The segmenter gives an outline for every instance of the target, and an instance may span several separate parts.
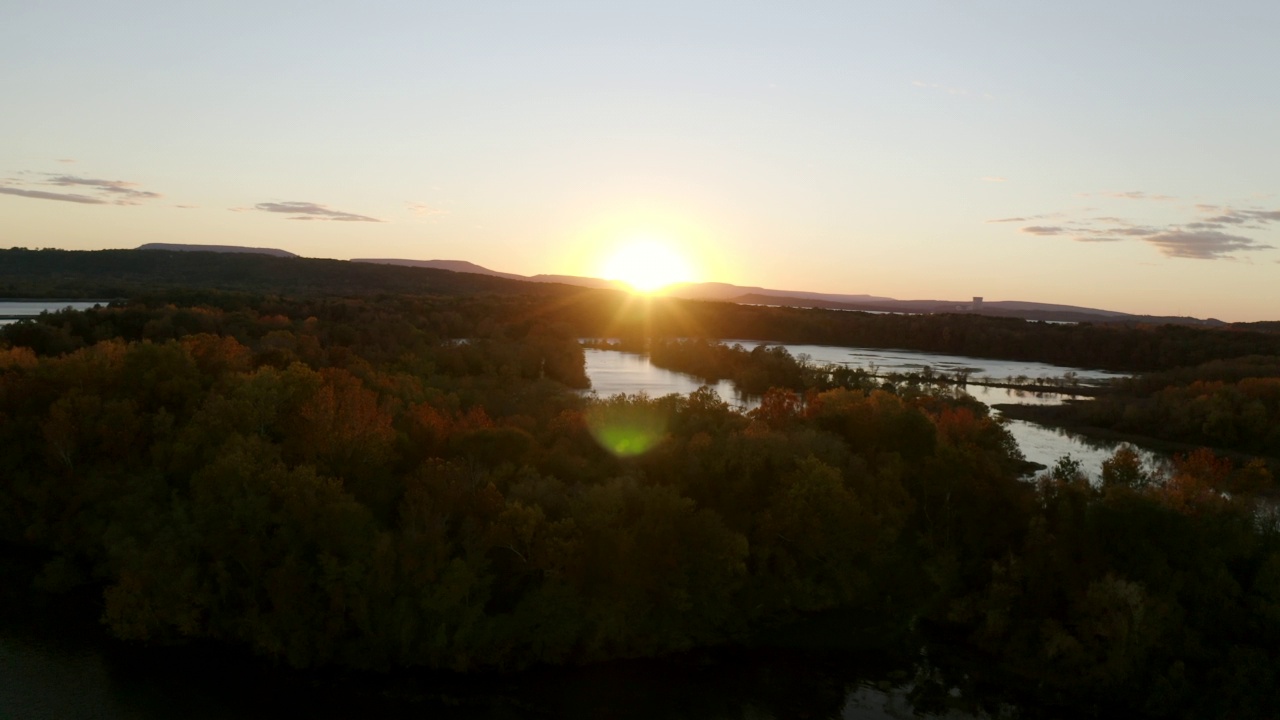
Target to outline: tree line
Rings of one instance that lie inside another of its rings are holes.
[[[128,298],[193,305],[225,305],[230,297],[262,303],[275,298],[347,298],[412,297],[454,302],[469,298],[480,305],[501,298],[548,324],[566,324],[578,337],[611,338],[642,346],[651,337],[762,340],[770,342],[894,348],[1132,372],[1149,372],[1250,355],[1280,355],[1280,336],[1269,323],[1246,323],[1217,328],[1135,323],[1059,324],[968,314],[895,315],[815,309],[771,307],[666,298],[636,298],[625,293],[432,269],[253,254],[124,250],[78,251],[13,249],[0,250],[0,297],[114,299]]]

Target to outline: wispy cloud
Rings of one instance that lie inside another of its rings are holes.
[[[1210,215],[1193,224],[1198,228],[1205,229],[1222,229],[1232,226],[1249,226],[1255,228],[1259,228],[1273,222],[1280,222],[1280,210],[1253,210],[1201,204],[1196,206],[1197,211]]]
[[[137,189],[137,183],[118,180],[109,180],[86,178],[67,175],[55,175],[50,177],[48,184],[56,186],[71,187],[86,187],[108,196],[115,197],[115,204],[134,205],[144,200],[162,197],[159,193]]]
[[[986,221],[991,223],[1028,222],[1051,217],[1061,218],[1051,224],[1030,224],[1019,228],[1020,233],[1043,237],[1062,237],[1083,243],[1119,242],[1126,240],[1138,240],[1149,244],[1166,257],[1204,260],[1231,259],[1237,253],[1271,250],[1275,247],[1264,240],[1241,234],[1250,231],[1269,231],[1273,223],[1280,223],[1280,209],[1248,208],[1203,203],[1185,207],[1185,220],[1178,222],[1136,222],[1117,215],[1101,216],[1085,215],[1090,209],[1078,209],[1070,213],[1057,213],[1011,217]],[[1129,200],[1149,200],[1163,203],[1176,200],[1171,196],[1140,191],[1088,193],[1081,195]]]
[[[1020,232],[1034,235],[1045,236],[1053,236],[1067,234],[1068,230],[1066,228],[1057,226],[1026,226],[1019,229]]]
[[[982,181],[989,182],[1002,183],[1007,181],[1007,178],[1000,176],[985,176],[981,178]]]
[[[1031,222],[1039,220],[1056,220],[1066,216],[1062,213],[1046,213],[1036,215],[1018,216],[985,220],[986,223],[1003,223],[1026,222]]]
[[[5,194],[36,199],[52,200],[88,204],[108,204],[107,201],[84,195],[78,194],[60,193],[4,186],[0,186],[0,194]]]
[[[327,206],[310,202],[287,201],[289,202],[266,202],[256,204],[253,209],[264,212],[286,214],[292,220],[317,220],[351,222],[385,222],[381,219],[331,209]]]
[[[27,198],[100,205],[110,204],[121,205],[137,205],[143,201],[163,197],[158,193],[140,189],[137,183],[120,180],[105,180],[62,174],[24,172],[19,173],[24,178],[0,180],[0,193]],[[60,192],[40,189],[47,187],[63,187],[80,189],[85,192]]]
[[[1162,229],[1144,226],[1126,226],[1109,228],[1101,232],[1107,234],[1131,237],[1148,237],[1160,234]]]
[[[1233,252],[1240,251],[1272,249],[1272,246],[1258,242],[1246,237],[1228,234],[1217,231],[1193,231],[1177,230],[1146,237],[1146,241],[1156,246],[1161,252],[1170,257],[1201,259],[1215,259],[1227,257]]]

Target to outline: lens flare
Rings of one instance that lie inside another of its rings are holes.
[[[645,396],[624,396],[620,395],[598,403],[587,412],[586,419],[588,430],[597,443],[608,452],[620,458],[636,457],[650,451],[665,437],[667,426],[665,415],[657,410]]]

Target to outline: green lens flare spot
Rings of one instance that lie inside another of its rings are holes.
[[[666,419],[647,399],[628,399],[620,396],[598,404],[587,412],[587,426],[592,436],[600,446],[617,457],[635,457],[650,451],[662,440],[666,432]]]

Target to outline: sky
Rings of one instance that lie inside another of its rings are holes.
[[[924,299],[1027,300],[1141,313],[1243,321],[1280,319],[1280,2],[1227,0],[1215,3],[1166,0],[803,2],[558,2],[284,2],[0,1],[0,246],[102,249],[166,242],[278,247],[307,257],[457,259],[505,272],[600,275],[625,242],[641,238],[675,247],[696,279],[786,289]]]

